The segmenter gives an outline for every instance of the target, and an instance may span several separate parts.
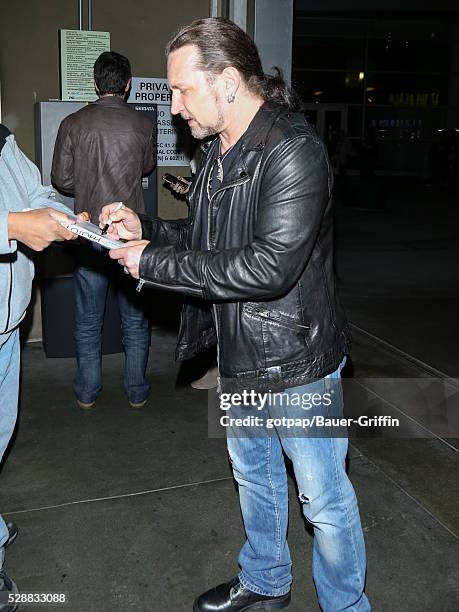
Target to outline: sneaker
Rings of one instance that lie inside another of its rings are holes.
[[[18,528],[16,524],[12,522],[8,522],[7,524],[6,522],[7,529],[8,527],[9,536],[8,540],[5,542],[4,546],[6,547],[13,543],[16,538],[18,534]]]
[[[130,407],[135,409],[142,408],[146,405],[147,401],[147,399],[146,399],[141,402],[133,402],[129,401],[129,403]]]
[[[192,388],[200,390],[205,390],[212,389],[217,387],[218,372],[218,368],[216,366],[209,369],[204,376],[197,380],[192,382],[191,385]]]
[[[18,593],[18,589],[17,586],[12,579],[8,577],[3,568],[0,571],[0,591],[4,596],[8,593]],[[18,605],[17,603],[9,603],[2,598],[0,602],[0,612],[13,612],[17,609]]]
[[[77,400],[77,403],[80,409],[85,410],[89,410],[95,407],[95,401],[93,402],[87,403]]]

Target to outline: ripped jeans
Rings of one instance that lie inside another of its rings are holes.
[[[346,474],[345,465],[348,443],[345,430],[335,429],[331,431],[322,423],[312,423],[312,415],[334,418],[342,415],[343,399],[339,367],[332,375],[307,385],[286,389],[280,394],[272,394],[254,406],[232,406],[228,413],[230,417],[245,418],[243,425],[237,422],[227,429],[227,444],[235,478],[238,484],[241,509],[247,538],[239,556],[240,582],[253,592],[264,595],[279,596],[290,591],[292,579],[290,554],[286,538],[288,525],[288,484],[283,452],[292,463],[304,516],[314,529],[313,556],[313,576],[321,608],[324,612],[353,611],[370,611],[370,605],[364,592],[366,563],[364,542],[355,492]],[[249,414],[260,421],[248,423]]]

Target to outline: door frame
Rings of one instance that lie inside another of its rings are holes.
[[[341,111],[341,124],[340,129],[343,129],[347,134],[348,116],[348,105],[344,104],[322,103],[310,103],[306,104],[303,104],[303,112],[312,111],[317,111],[317,119],[316,130],[322,140],[326,141],[327,140],[325,132],[325,113],[328,111]]]

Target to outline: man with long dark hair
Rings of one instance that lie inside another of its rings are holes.
[[[331,192],[332,170],[323,144],[297,111],[297,100],[279,75],[264,75],[255,43],[230,20],[212,18],[196,21],[181,30],[167,46],[168,77],[172,92],[172,113],[183,116],[195,137],[208,140],[189,195],[190,215],[188,220],[170,222],[141,219],[131,211],[104,207],[100,222],[112,217],[111,235],[134,241],[110,254],[143,284],[168,288],[193,299],[184,307],[177,354],[183,360],[217,343],[220,392],[220,401],[228,400],[233,415],[243,417],[250,407],[276,426],[251,429],[236,418],[228,428],[227,443],[239,494],[247,540],[239,554],[240,575],[202,594],[194,603],[194,612],[232,612],[255,609],[281,609],[289,604],[292,578],[290,555],[286,539],[288,520],[288,488],[283,452],[292,460],[304,515],[314,528],[313,574],[321,607],[326,612],[370,610],[365,593],[365,549],[355,493],[345,471],[347,437],[334,437],[313,428],[288,429],[282,425],[286,418],[343,413],[340,374],[348,347],[347,325],[336,292],[333,268]],[[253,392],[254,406],[241,407],[241,392]],[[280,390],[273,403],[268,402],[272,390]]]

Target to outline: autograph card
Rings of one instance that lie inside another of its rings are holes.
[[[74,220],[69,223],[65,222],[61,222],[61,224],[73,233],[81,237],[96,243],[108,249],[115,249],[126,246],[125,243],[121,241],[113,239],[106,235],[102,235],[102,230],[95,224],[88,222],[82,222]]]

